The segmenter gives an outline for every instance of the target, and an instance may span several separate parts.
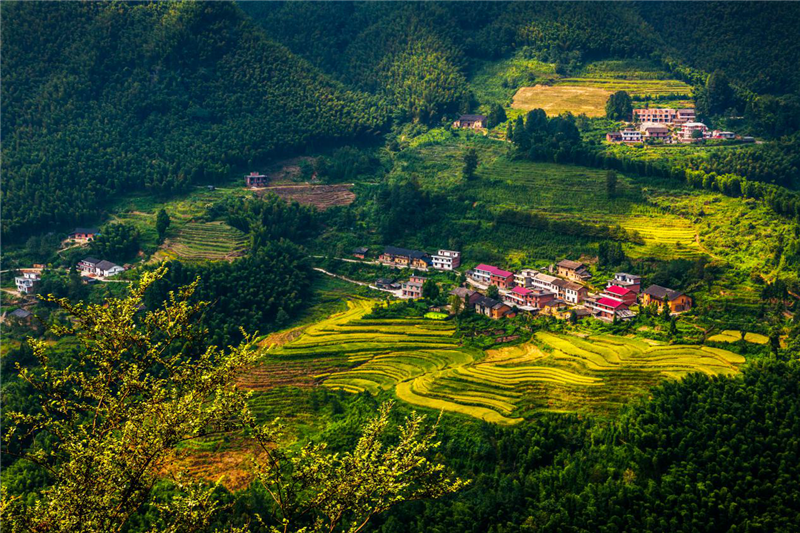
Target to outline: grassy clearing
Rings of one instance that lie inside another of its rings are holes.
[[[529,343],[482,352],[460,346],[451,323],[421,319],[390,320],[362,319],[375,303],[368,299],[349,300],[346,310],[268,342],[263,363],[239,381],[245,388],[267,392],[277,387],[321,385],[331,390],[378,395],[388,392],[413,405],[463,414],[495,423],[515,424],[536,410],[612,412],[634,395],[640,394],[662,379],[679,379],[692,371],[711,375],[728,375],[736,372],[745,359],[725,350],[693,345],[664,345],[635,338],[598,335],[580,337],[541,332]]]
[[[576,115],[583,114],[589,117],[601,117],[605,115],[605,104],[612,91],[606,88],[600,88],[589,86],[581,86],[559,85],[555,86],[541,85],[537,85],[530,87],[521,87],[514,96],[510,108],[526,111],[538,108],[542,109],[550,116],[556,116],[565,112],[570,112]]]

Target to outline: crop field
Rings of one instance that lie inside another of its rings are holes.
[[[461,346],[454,334],[454,326],[446,322],[420,319],[363,319],[375,302],[368,300],[350,300],[347,310],[308,326],[300,333],[282,338],[283,345],[269,345],[262,363],[239,382],[247,388],[264,391],[283,385],[319,384],[328,388],[352,393],[369,392],[374,395],[390,391],[399,399],[414,405],[464,414],[495,423],[514,424],[538,410],[612,412],[633,396],[641,394],[662,379],[679,379],[691,372],[719,375],[735,374],[745,358],[725,350],[693,345],[662,345],[654,341],[608,335],[578,336],[540,332],[529,343],[482,352]]]
[[[745,332],[743,336],[740,330],[725,330],[720,333],[709,337],[710,341],[730,343],[737,342],[743,338],[746,342],[763,345],[770,341],[767,336],[761,334],[750,332]]]
[[[168,259],[175,259],[187,262],[209,260],[215,261],[224,260],[230,260],[243,255],[246,249],[246,235],[237,229],[233,228],[222,222],[197,223],[191,222],[185,224],[179,231],[176,237],[167,239],[162,247],[155,256],[157,260]]]
[[[601,117],[605,115],[605,103],[613,91],[606,88],[600,88],[591,86],[549,85],[537,85],[530,87],[521,87],[513,97],[511,108],[526,111],[539,108],[544,110],[548,116],[556,116],[565,112],[570,112],[576,115],[583,114],[589,117]]]
[[[644,246],[632,245],[628,247],[629,254],[633,257],[654,257],[660,259],[687,258],[695,258],[703,253],[696,241],[696,230],[690,221],[675,216],[644,216],[634,215],[620,218],[620,226],[627,230],[636,231],[644,240]]]
[[[269,192],[273,193],[285,200],[290,202],[295,201],[303,205],[311,205],[321,210],[336,206],[345,206],[350,204],[355,200],[356,196],[351,190],[353,184],[336,184],[326,185],[304,184],[283,184],[279,185],[273,185],[259,190],[260,193]]]

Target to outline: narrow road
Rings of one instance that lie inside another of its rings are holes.
[[[313,271],[314,270],[332,277],[338,279],[361,286],[365,286],[378,291],[390,293],[399,298],[401,298],[401,290],[394,290],[382,289],[368,283],[355,280],[339,275],[330,272],[318,267],[313,267]]]

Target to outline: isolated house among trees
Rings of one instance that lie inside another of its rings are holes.
[[[23,272],[23,275],[15,277],[15,282],[18,292],[21,294],[29,295],[35,292],[36,287],[41,279],[38,273],[34,272]]]
[[[463,114],[453,123],[453,127],[460,128],[480,129],[487,127],[487,117],[483,115],[473,114]]]
[[[269,180],[268,176],[256,172],[252,172],[244,178],[247,188],[264,187],[268,184]]]
[[[352,254],[355,257],[361,259],[365,259],[367,253],[368,253],[369,249],[366,247],[358,247],[353,249]]]
[[[642,299],[643,305],[650,305],[656,303],[661,309],[665,305],[669,305],[670,312],[676,313],[689,310],[692,306],[692,298],[679,291],[675,291],[671,289],[656,285],[651,285],[643,292]]]
[[[99,229],[91,227],[89,228],[77,227],[73,232],[69,234],[69,239],[79,243],[84,243],[93,241],[99,234]]]

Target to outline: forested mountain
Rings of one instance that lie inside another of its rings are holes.
[[[4,171],[3,236],[10,238],[95,218],[110,194],[143,188],[156,193],[177,191],[196,181],[211,181],[229,174],[231,167],[243,166],[270,153],[301,147],[312,141],[323,141],[378,130],[388,116],[377,100],[343,87],[265,36],[233,3],[32,3],[14,2],[2,4],[3,55],[2,124]]]

